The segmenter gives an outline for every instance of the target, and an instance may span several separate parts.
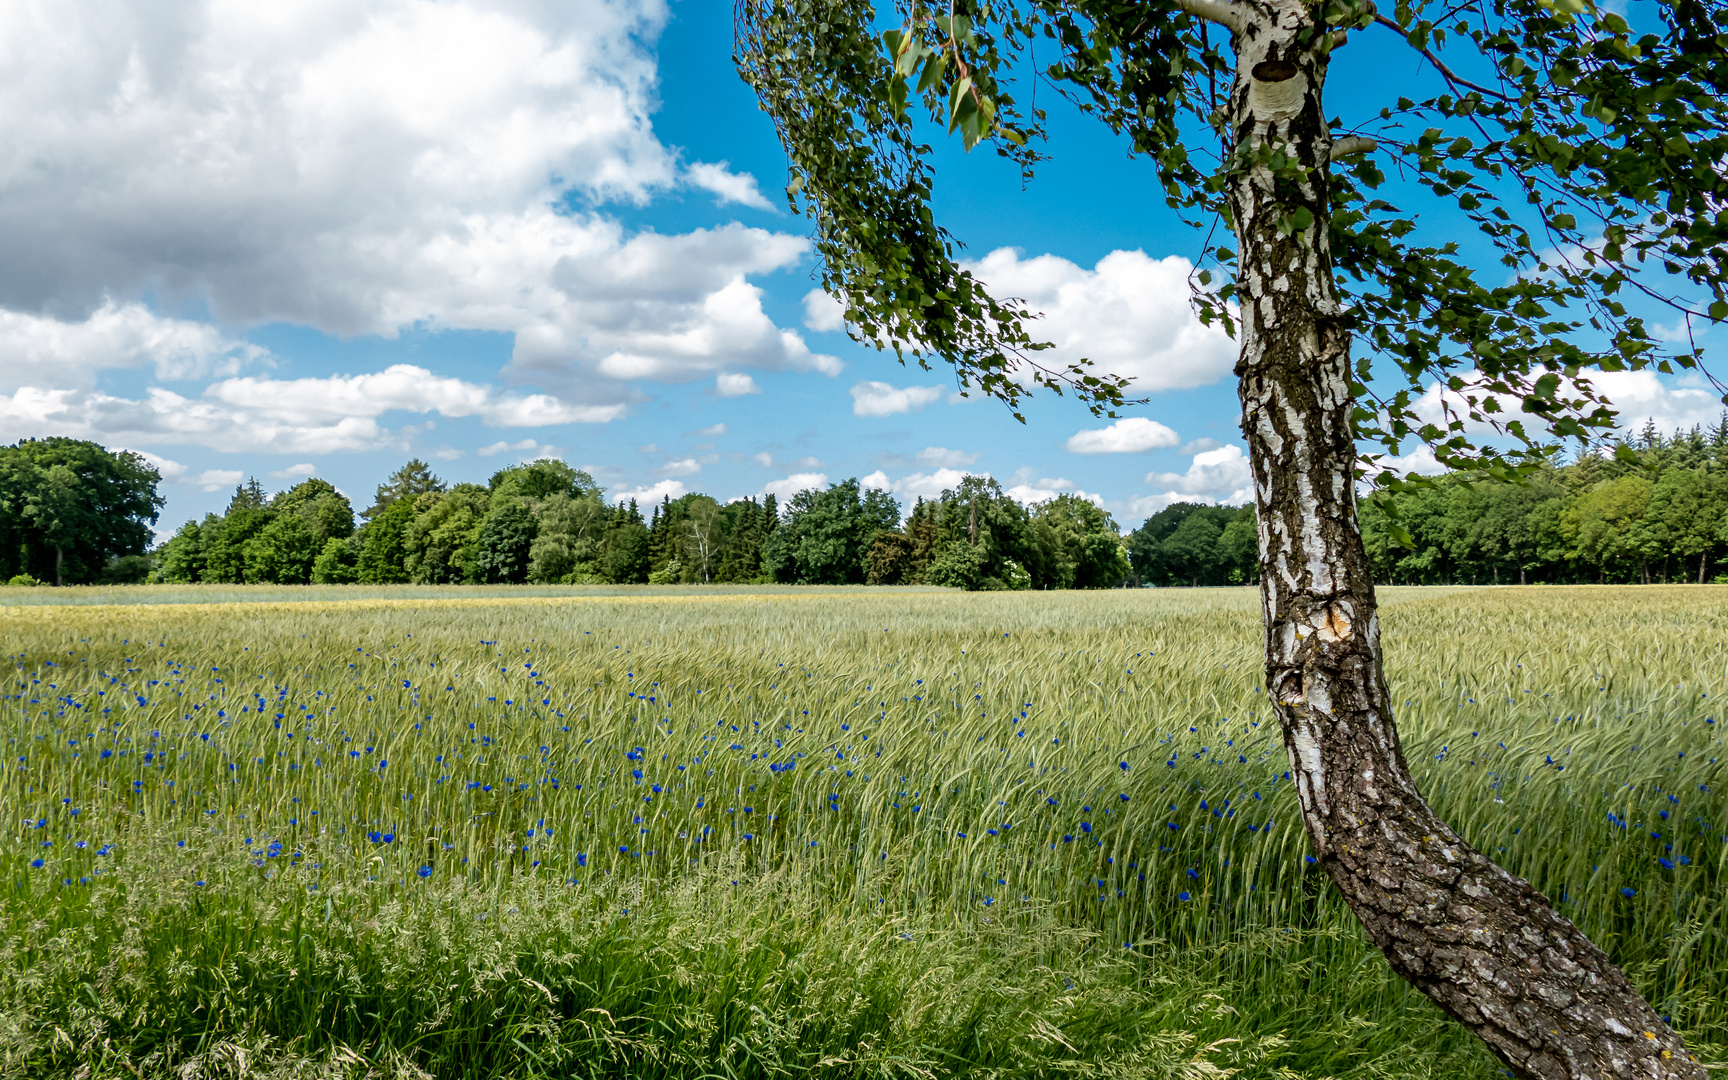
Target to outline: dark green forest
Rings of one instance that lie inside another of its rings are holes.
[[[633,499],[610,507],[592,477],[559,461],[546,459],[502,469],[485,484],[444,484],[423,461],[410,461],[377,488],[373,504],[357,516],[342,493],[318,478],[268,497],[255,479],[239,486],[224,513],[188,522],[155,553],[148,579],[156,582],[668,584],[680,583],[931,584],[974,589],[1114,588],[1130,577],[1131,568],[1119,530],[1108,514],[1083,499],[1066,495],[1029,509],[1009,498],[992,478],[969,477],[934,500],[920,500],[902,522],[899,503],[886,492],[862,489],[856,479],[796,493],[782,505],[771,495],[725,503],[696,492],[643,509]]]
[[[163,501],[156,491],[161,477],[143,457],[129,452],[111,452],[92,442],[56,437],[0,447],[0,581],[39,581],[62,584],[141,580],[151,569],[146,554]]]
[[[612,506],[589,475],[551,458],[501,469],[485,484],[444,484],[424,461],[411,461],[387,478],[361,513],[329,481],[313,478],[271,495],[254,478],[239,485],[224,512],[186,523],[166,542],[151,549],[160,477],[143,457],[74,439],[49,438],[0,447],[0,581],[61,583],[653,583],[922,584],[1003,590],[1252,584],[1258,578],[1253,508],[1173,503],[1123,537],[1108,512],[1069,494],[1027,508],[987,477],[968,477],[935,499],[919,499],[903,519],[898,501],[853,479],[778,501],[771,495],[725,503],[696,492],[644,508],[631,500]],[[1377,580],[1394,584],[1620,583],[1728,580],[1719,570],[1728,555],[1728,420],[1664,436],[1649,425],[1637,436],[1537,471],[1517,485],[1444,476],[1362,503],[1363,528]]]

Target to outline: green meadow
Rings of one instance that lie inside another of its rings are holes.
[[[887,589],[145,587],[8,591],[0,601],[6,655],[3,891],[0,895],[0,1077],[867,1077],[1482,1078],[1501,1075],[1489,1055],[1392,974],[1308,856],[1280,740],[1262,694],[1257,594],[1233,589],[990,594]],[[1706,1061],[1728,1061],[1728,798],[1723,791],[1728,587],[1386,589],[1382,625],[1406,751],[1425,793],[1466,838],[1533,883],[1606,948]]]

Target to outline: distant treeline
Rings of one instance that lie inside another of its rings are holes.
[[[1716,424],[1664,436],[1648,423],[1640,434],[1601,453],[1583,455],[1571,464],[1542,471],[1524,485],[1468,483],[1454,477],[1441,478],[1434,486],[1402,493],[1393,499],[1394,523],[1380,507],[1364,505],[1362,527],[1378,581],[1405,584],[1477,583],[1706,582],[1728,552],[1728,415]],[[1402,526],[1414,547],[1394,542],[1394,524]]]
[[[314,478],[269,497],[255,479],[239,485],[224,514],[186,523],[156,554],[149,580],[161,582],[338,583],[554,583],[577,584],[682,583],[929,584],[975,589],[1115,588],[1133,573],[1123,541],[1110,515],[1084,499],[1065,495],[1028,509],[1006,495],[994,479],[970,476],[932,501],[920,499],[903,522],[898,502],[886,492],[862,489],[857,479],[796,493],[780,505],[772,494],[727,503],[696,492],[649,507],[647,517],[634,499],[608,506],[592,477],[557,460],[545,459],[499,470],[485,486],[465,483],[447,486],[419,459],[402,466],[381,486],[358,522],[349,501],[328,482]]]
[[[254,478],[238,486],[224,513],[189,522],[155,551],[147,549],[160,505],[158,472],[141,456],[78,440],[51,437],[0,448],[0,581],[64,583],[678,583],[929,584],[975,589],[1049,589],[1250,584],[1258,580],[1254,509],[1177,502],[1123,538],[1110,515],[1084,498],[1066,494],[1027,508],[987,477],[967,477],[935,499],[919,499],[903,519],[895,498],[851,480],[794,494],[782,504],[771,495],[725,503],[695,492],[642,509],[633,499],[609,506],[590,475],[550,458],[499,470],[487,483],[446,485],[419,459],[395,471],[359,516],[341,491],[317,477],[270,496]],[[1445,477],[1362,507],[1363,531],[1378,582],[1399,584],[1707,581],[1728,554],[1728,413],[1717,425],[1663,436],[1648,424],[1639,435],[1512,485]]]

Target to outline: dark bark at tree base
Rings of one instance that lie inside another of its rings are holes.
[[[1435,815],[1416,789],[1401,750],[1382,667],[1375,592],[1356,514],[1349,331],[1341,321],[1327,241],[1329,134],[1320,108],[1327,54],[1301,44],[1315,9],[1303,0],[1234,4],[1238,76],[1230,98],[1235,168],[1229,192],[1240,257],[1241,357],[1236,370],[1258,504],[1267,686],[1282,729],[1306,826],[1317,857],[1393,968],[1483,1040],[1516,1075],[1546,1079],[1704,1078],[1705,1071],[1606,955],[1530,886],[1473,849]],[[1302,167],[1296,175],[1272,171],[1261,148],[1281,149]],[[1293,229],[1291,213],[1307,209],[1315,224]]]

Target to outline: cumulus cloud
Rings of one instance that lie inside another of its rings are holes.
[[[159,380],[177,380],[237,373],[247,364],[269,359],[267,349],[225,336],[216,326],[157,315],[140,303],[118,304],[109,299],[84,319],[69,320],[0,309],[0,389],[47,384],[63,387],[91,389],[100,370],[150,367]]]
[[[1403,456],[1381,458],[1370,471],[1372,476],[1389,471],[1400,476],[1404,476],[1413,473],[1426,476],[1440,475],[1447,471],[1446,467],[1438,461],[1432,449],[1423,444]]]
[[[532,451],[539,446],[538,441],[532,438],[527,438],[514,443],[501,440],[478,449],[474,452],[481,457],[491,457],[503,453]]]
[[[723,398],[732,398],[761,393],[760,388],[751,375],[743,373],[722,372],[716,378],[716,393]]]
[[[164,481],[174,483],[181,481],[188,471],[188,467],[181,463],[155,454],[147,451],[136,451],[130,451],[136,453],[157,470]]]
[[[1071,362],[1083,357],[1092,359],[1096,370],[1132,378],[1131,393],[1191,388],[1214,383],[1230,373],[1237,357],[1237,347],[1219,325],[1203,326],[1190,308],[1188,279],[1193,264],[1178,255],[1156,260],[1139,251],[1112,251],[1089,270],[1052,254],[1023,259],[1013,248],[996,249],[969,267],[998,295],[1019,297],[1045,317],[1030,325],[1031,333],[1057,346],[1039,357],[1041,362]]]
[[[1005,490],[1006,494],[1025,505],[1031,506],[1048,501],[1062,494],[1072,494],[1102,507],[1103,501],[1101,496],[1081,490],[1071,481],[1065,478],[1038,477],[1036,471],[1029,467],[1023,467],[1015,472]]]
[[[886,382],[864,381],[853,386],[850,391],[854,400],[853,413],[862,417],[879,417],[921,410],[941,398],[943,393],[939,387],[914,386],[897,388]]]
[[[778,500],[783,502],[799,491],[810,489],[825,489],[828,485],[828,475],[821,472],[799,472],[764,485],[759,494],[763,495],[774,494]]]
[[[1146,418],[1132,417],[1121,419],[1105,428],[1079,431],[1067,440],[1066,448],[1070,453],[1085,454],[1140,453],[1176,446],[1180,440],[1176,432],[1164,425]]]
[[[413,430],[389,431],[377,418],[393,410],[453,417],[475,416],[490,426],[513,427],[608,421],[622,414],[623,405],[572,405],[544,395],[513,396],[482,385],[437,376],[413,365],[396,365],[378,374],[285,380],[245,377],[222,380],[208,387],[201,398],[189,398],[160,387],[150,388],[142,398],[130,399],[95,391],[25,387],[0,398],[0,426],[27,435],[59,435],[138,444],[194,444],[225,451],[262,451],[313,454],[403,446]]]
[[[1186,473],[1151,472],[1143,478],[1146,484],[1167,489],[1165,506],[1181,497],[1236,505],[1253,499],[1252,476],[1247,456],[1240,446],[1231,444],[1194,454]]]
[[[747,174],[737,174],[730,171],[726,161],[715,163],[700,163],[690,166],[686,171],[686,177],[689,183],[714,194],[718,204],[736,203],[763,210],[771,210],[772,206],[761,194],[754,176]]]
[[[987,473],[976,473],[950,468],[940,468],[931,472],[910,474],[893,483],[888,489],[896,495],[909,499],[925,498],[932,499],[939,497],[944,490],[958,487],[967,475],[989,476]]]
[[[1225,444],[1208,437],[1203,437],[1191,441],[1180,448],[1180,454],[1191,455],[1217,449]]]
[[[206,396],[255,414],[303,425],[327,423],[346,417],[375,417],[389,411],[434,412],[447,417],[477,416],[491,427],[526,427],[585,422],[605,422],[621,416],[624,407],[569,404],[544,394],[520,396],[500,393],[493,388],[450,377],[440,377],[423,368],[400,363],[378,373],[290,380],[244,377],[219,381],[206,390]]]
[[[918,465],[929,467],[957,467],[975,464],[982,455],[976,452],[965,452],[941,447],[931,446],[918,451],[914,458]]]
[[[819,332],[829,332],[843,329],[845,306],[838,300],[820,289],[813,289],[803,297],[804,325],[811,330]]]
[[[698,429],[697,434],[707,437],[718,437],[727,434],[728,430],[728,426],[723,421],[709,426]]]
[[[860,487],[867,490],[871,489],[892,492],[892,482],[888,475],[883,470],[877,470],[861,478]]]
[[[1666,377],[1651,369],[1638,371],[1590,372],[1585,376],[1595,390],[1607,398],[1619,416],[1619,431],[1633,435],[1651,420],[1659,431],[1666,435],[1680,429],[1710,425],[1720,417],[1723,407],[1722,400],[1701,374],[1692,372]],[[1464,416],[1465,400],[1455,392],[1434,381],[1412,404],[1412,411],[1425,422],[1443,425],[1448,404],[1457,416]],[[1500,395],[1503,419],[1522,419],[1530,426],[1532,418],[1522,412],[1520,399]],[[1465,430],[1476,437],[1494,434],[1491,425],[1466,419]]]
[[[666,479],[644,487],[617,490],[608,496],[613,503],[618,504],[634,499],[640,504],[657,503],[666,498],[675,499],[682,497],[689,490],[682,481],[675,479]]]
[[[299,480],[314,476],[317,470],[315,465],[311,463],[301,463],[288,466],[280,470],[272,471],[269,475],[272,479],[285,480]]]
[[[506,376],[549,392],[495,400],[489,420],[506,425],[568,422],[570,403],[619,408],[640,397],[638,380],[691,381],[746,367],[837,374],[843,366],[770,320],[750,276],[788,268],[806,256],[805,238],[734,225],[673,235],[630,234],[600,209],[610,200],[643,201],[684,181],[741,204],[766,205],[753,180],[714,163],[681,170],[651,130],[656,75],[652,44],[668,14],[662,0],[581,0],[553,5],[486,0],[318,0],[281,6],[188,0],[169,19],[147,0],[115,0],[98,19],[75,5],[47,5],[5,22],[0,118],[9,136],[0,146],[0,245],[32,256],[0,264],[0,376],[19,388],[94,390],[94,370],[150,365],[160,379],[233,376],[264,353],[204,323],[154,316],[138,299],[206,310],[217,327],[286,322],[337,335],[396,335],[402,326],[511,332],[516,342]],[[31,364],[54,364],[55,378],[21,378]]]
[[[660,472],[670,477],[690,476],[700,472],[703,464],[693,457],[688,457],[681,459],[670,461],[660,467]]]
[[[201,487],[206,492],[214,492],[238,485],[244,477],[243,471],[237,470],[206,469],[188,482]]]

